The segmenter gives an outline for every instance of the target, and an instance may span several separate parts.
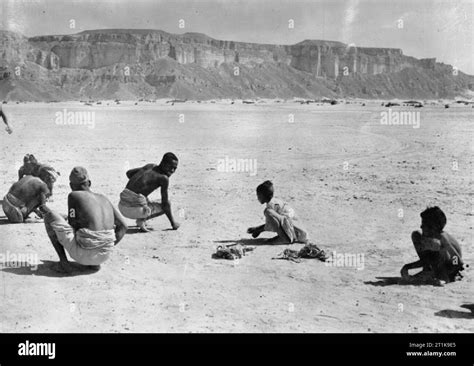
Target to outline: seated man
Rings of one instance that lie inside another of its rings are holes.
[[[27,219],[31,212],[35,212],[38,216],[42,217],[41,213],[38,211],[38,207],[44,204],[48,198],[52,195],[53,185],[57,178],[57,173],[52,169],[46,168],[41,170],[38,177],[27,175],[21,178],[20,180],[13,184],[9,191],[3,200],[3,209],[8,219],[11,223],[23,223]]]
[[[421,225],[422,232],[416,231],[412,232],[412,241],[418,256],[419,260],[415,262],[404,265],[401,271],[402,278],[408,280],[412,278],[407,271],[416,268],[424,268],[421,272],[412,277],[427,276],[439,281],[450,282],[454,281],[463,269],[463,265],[461,249],[459,243],[449,234],[443,231],[447,221],[444,212],[438,207],[430,207],[420,214],[422,220]]]
[[[10,135],[13,131],[11,127],[8,122],[6,115],[3,111],[2,108],[2,103],[0,103],[0,118],[2,118],[6,126],[6,130]]]
[[[120,195],[120,201],[118,206],[121,213],[127,218],[136,220],[137,225],[141,231],[145,232],[149,231],[146,227],[146,220],[166,214],[174,230],[178,229],[180,225],[174,220],[171,210],[171,206],[168,197],[169,177],[176,171],[178,164],[178,158],[172,153],[165,153],[159,165],[153,164],[148,164],[142,167],[129,170],[125,173],[129,179],[125,189]],[[153,202],[148,199],[147,196],[161,186],[161,202]]]
[[[266,221],[264,225],[249,228],[247,232],[255,238],[265,231],[275,232],[279,235],[267,241],[272,244],[297,243],[307,243],[308,241],[306,232],[302,229],[294,225],[294,218],[295,214],[293,209],[286,203],[278,199],[273,197],[274,192],[273,183],[267,180],[257,187],[257,198],[261,204],[267,204],[264,214]]]
[[[127,226],[124,219],[105,196],[91,192],[91,182],[85,168],[75,167],[71,172],[69,179],[72,191],[68,197],[68,222],[61,216],[44,205],[39,208],[44,216],[44,220],[47,233],[60,259],[58,272],[71,272],[73,268],[67,258],[65,250],[69,253],[70,257],[81,265],[98,267],[108,259],[113,248],[122,239],[126,232]]]

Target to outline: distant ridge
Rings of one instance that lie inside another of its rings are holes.
[[[457,96],[472,95],[474,88],[474,77],[433,59],[418,59],[404,55],[401,49],[393,48],[358,47],[335,41],[319,40],[307,40],[291,45],[259,44],[215,39],[201,33],[174,34],[152,29],[95,29],[69,35],[52,35],[27,37],[12,32],[0,31],[0,99],[34,101],[90,99],[148,99],[168,97],[190,99],[234,98],[290,98],[351,97],[384,99],[397,98],[453,98]]]

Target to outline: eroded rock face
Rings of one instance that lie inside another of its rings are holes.
[[[29,38],[10,32],[0,31],[0,82],[20,81],[0,88],[0,98],[7,98],[13,89],[15,96],[22,95],[31,100],[78,98],[151,98],[168,96],[186,98],[245,98],[260,97],[271,98],[352,96],[365,98],[414,97],[447,97],[473,87],[474,77],[460,73],[454,78],[452,66],[436,63],[435,59],[418,59],[403,55],[401,49],[357,47],[333,41],[307,40],[294,45],[261,44],[216,40],[200,33],[171,34],[157,30],[137,30],[114,29],[87,31],[72,35],[41,36]]]
[[[56,70],[59,68],[59,57],[51,51],[46,51],[36,47],[25,37],[12,32],[2,31],[0,34],[0,62],[3,64],[14,63],[19,66],[23,65],[25,61],[28,61],[36,63],[47,69]]]
[[[0,61],[3,65],[9,62],[15,62],[19,63],[23,61],[27,58],[28,53],[33,49],[27,38],[15,33],[6,31],[0,31]]]
[[[319,41],[306,41],[290,46],[268,45],[216,40],[199,34],[173,35],[158,31],[138,31],[129,33],[119,30],[85,32],[71,36],[30,37],[30,43],[40,48],[45,48],[58,57],[59,67],[95,69],[119,63],[132,64],[153,61],[167,56],[182,64],[193,63],[205,68],[218,67],[224,63],[237,63],[248,66],[253,66],[264,62],[277,63],[284,63],[302,71],[309,72],[317,76],[335,78],[344,73],[355,73],[375,75],[382,73],[395,72],[409,66],[400,49],[351,47],[339,42]]]
[[[59,57],[53,52],[49,52],[37,49],[32,49],[28,55],[28,60],[32,61],[45,68],[52,70],[58,70],[60,66],[59,61]]]
[[[314,41],[305,41],[291,47],[292,60],[291,65],[297,69],[312,73],[317,76],[336,78],[341,75],[347,76],[352,74],[373,75],[395,72],[399,71],[406,67],[416,66],[405,60],[406,58],[400,49],[382,48],[370,48],[349,46],[338,42]]]
[[[291,57],[283,46],[251,44],[217,40],[201,35],[192,34],[178,35],[173,35],[158,31],[141,32],[128,34],[121,31],[105,31],[105,33],[93,32],[86,32],[71,36],[46,36],[29,38],[30,43],[40,48],[47,49],[59,57],[59,67],[94,69],[108,66],[119,63],[125,63],[132,64],[153,61],[167,56],[182,64],[194,63],[202,67],[217,67],[224,63],[240,63],[244,65],[252,65],[267,62],[283,62],[289,64],[291,61]]]

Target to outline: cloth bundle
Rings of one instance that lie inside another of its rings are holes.
[[[256,247],[245,247],[239,244],[240,245],[232,246],[218,246],[215,253],[213,253],[212,258],[215,259],[223,259],[232,260],[239,259],[246,255],[247,252],[253,251]]]
[[[325,262],[328,258],[325,252],[314,244],[308,243],[299,251],[290,249],[286,249],[276,257],[272,259],[283,259],[292,261],[298,263],[301,261],[301,258],[307,258],[311,259],[314,258],[319,260]]]

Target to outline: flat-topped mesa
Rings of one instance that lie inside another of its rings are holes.
[[[58,60],[54,60],[51,64],[59,63],[59,67],[74,68],[95,69],[121,63],[134,64],[155,61],[168,56],[181,64],[196,64],[204,68],[217,67],[223,64],[234,63],[252,67],[262,63],[282,63],[320,77],[335,78],[344,74],[376,74],[399,71],[411,64],[404,59],[401,49],[383,48],[355,47],[340,42],[320,40],[306,40],[294,45],[283,45],[261,44],[218,40],[200,33],[171,34],[160,30],[145,30],[109,29],[85,31],[72,35],[41,36],[28,38],[30,43],[45,52],[50,52],[57,56]]]
[[[331,97],[394,98],[444,98],[473,93],[474,77],[455,71],[452,66],[439,63],[433,58],[420,60],[403,54],[400,49],[388,48],[361,47],[336,41],[318,40],[307,40],[291,45],[249,43],[215,39],[200,33],[173,34],[158,30],[107,29],[86,31],[70,35],[49,35],[28,38],[12,32],[0,31],[0,98],[15,100],[73,100],[78,98],[133,99],[166,97],[196,99],[223,98],[290,98],[295,97],[312,98]],[[235,77],[235,66],[240,70],[239,77]]]

